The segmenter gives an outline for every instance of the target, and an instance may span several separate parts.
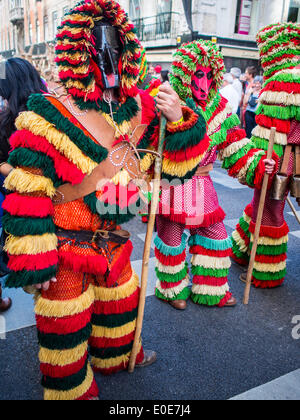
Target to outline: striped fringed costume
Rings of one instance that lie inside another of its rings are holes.
[[[263,29],[258,35],[258,41],[264,69],[266,82],[260,96],[260,102],[256,117],[257,125],[253,132],[252,142],[260,148],[267,150],[271,127],[276,127],[277,131],[275,141],[275,152],[282,160],[287,144],[300,145],[300,69],[295,67],[300,64],[300,29],[299,24],[279,24]],[[255,287],[262,288],[273,288],[282,285],[285,279],[286,271],[287,250],[289,229],[284,217],[284,212],[286,201],[277,201],[270,198],[270,191],[267,197],[252,280]],[[255,189],[253,201],[246,208],[232,236],[234,260],[241,265],[248,265],[253,239],[260,195],[260,191]],[[288,170],[288,176],[293,176],[294,164],[293,156],[292,154]]]
[[[56,276],[57,282],[52,282],[49,289],[36,295],[35,309],[40,349],[39,355],[45,399],[56,400],[87,400],[98,396],[98,390],[89,360],[90,354],[93,370],[108,374],[127,368],[134,338],[139,296],[139,279],[132,269],[130,261],[132,246],[130,240],[125,244],[109,242],[101,249],[91,240],[76,240],[76,232],[86,232],[91,236],[97,229],[118,230],[118,224],[127,222],[133,215],[129,208],[138,207],[139,197],[137,188],[124,196],[130,177],[122,170],[112,181],[120,194],[101,204],[103,190],[61,205],[54,205],[52,200],[58,188],[63,184],[79,185],[102,162],[108,158],[108,150],[97,142],[81,124],[75,115],[84,115],[89,109],[96,110],[109,122],[109,106],[102,99],[102,84],[91,54],[95,41],[92,36],[94,18],[98,20],[105,16],[119,31],[124,50],[119,67],[120,71],[122,106],[114,111],[119,135],[118,141],[126,140],[126,136],[131,133],[131,121],[140,109],[136,98],[140,98],[142,121],[148,127],[140,141],[142,147],[149,147],[157,137],[158,118],[155,111],[153,99],[138,91],[136,85],[138,78],[141,48],[125,13],[115,1],[89,0],[79,4],[65,15],[63,23],[58,32],[56,50],[61,79],[77,110],[77,114],[54,105],[49,98],[42,95],[33,95],[28,102],[28,112],[20,114],[16,122],[17,131],[11,139],[12,150],[9,161],[16,169],[6,179],[6,187],[10,192],[3,206],[5,213],[3,222],[4,228],[9,234],[6,245],[11,273],[7,282],[7,287],[24,287],[45,283]],[[143,361],[144,355],[141,344],[136,363]],[[103,205],[107,212],[99,217],[98,211]],[[70,237],[66,232],[73,232]]]
[[[163,186],[160,207],[160,215],[157,222],[158,234],[155,242],[157,263],[156,271],[158,279],[155,296],[165,301],[187,300],[190,295],[192,300],[198,304],[223,307],[232,297],[228,283],[228,275],[231,264],[230,259],[232,245],[223,222],[225,214],[219,204],[210,174],[218,154],[230,176],[237,178],[241,183],[252,186],[261,184],[263,167],[260,161],[266,157],[265,152],[257,148],[246,136],[245,131],[239,128],[240,122],[237,116],[233,115],[227,100],[220,95],[219,90],[222,83],[224,64],[222,56],[217,47],[210,42],[198,41],[184,46],[175,53],[171,79],[173,87],[187,106],[199,116],[198,131],[195,132],[191,143],[182,132],[166,138],[162,177],[168,180],[180,179],[181,183],[170,188]],[[214,81],[205,111],[192,100],[191,80],[196,68],[200,62],[203,66],[212,68]],[[193,277],[192,292],[189,287],[189,273],[186,255],[187,237],[184,233],[185,229],[190,229],[190,237],[188,242],[192,256],[192,266],[191,273]],[[184,153],[178,153],[179,146],[185,149]]]

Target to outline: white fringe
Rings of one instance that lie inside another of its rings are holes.
[[[253,133],[252,131],[253,136],[261,138],[268,140],[270,139],[271,130],[258,125],[254,128]],[[287,144],[287,134],[276,132],[275,139],[275,144],[286,146]]]
[[[197,285],[193,285],[192,289],[192,293],[199,295],[219,296],[221,296],[226,295],[226,294],[230,289],[228,284],[227,284],[223,286],[217,286]]]
[[[175,266],[168,266],[161,264],[158,260],[156,266],[161,273],[171,274],[176,274],[183,270],[185,267],[185,261],[179,265]]]
[[[193,255],[192,260],[192,262],[191,260],[193,266],[201,267],[211,269],[229,269],[231,266],[231,262],[229,257],[221,258],[212,257],[203,255]]]
[[[182,292],[185,288],[189,286],[189,276],[187,276],[181,283],[179,286],[173,288],[167,289],[166,290],[161,288],[161,286],[160,281],[157,281],[156,287],[162,295],[166,297],[168,299],[173,299]]]

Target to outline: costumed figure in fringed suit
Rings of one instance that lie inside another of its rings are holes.
[[[159,118],[153,97],[137,89],[141,56],[141,48],[133,27],[122,8],[114,1],[102,0],[87,0],[81,2],[65,15],[57,34],[56,53],[61,83],[52,95],[33,95],[28,102],[28,112],[20,114],[16,122],[17,131],[11,138],[12,151],[8,162],[15,167],[6,180],[5,186],[10,192],[3,206],[5,213],[2,225],[9,235],[5,247],[8,254],[11,273],[6,286],[39,289],[36,294],[35,309],[40,350],[39,354],[45,400],[88,400],[98,396],[98,388],[92,371],[110,374],[127,368],[135,334],[140,281],[132,269],[130,261],[132,246],[129,233],[121,229],[119,224],[127,222],[141,211],[144,194],[148,196],[148,187],[143,190],[140,160],[145,163],[137,149],[155,149],[158,139]],[[170,122],[182,117],[181,103],[175,92],[169,88],[165,94],[173,108],[167,108],[165,115]],[[155,352],[144,351],[141,343],[136,366],[147,366],[156,360]],[[185,116],[192,127],[198,122],[191,110]]]
[[[264,73],[265,83],[260,96],[256,119],[258,125],[253,131],[252,141],[257,147],[267,150],[271,126],[277,129],[274,149],[281,161],[278,167],[278,174],[269,186],[262,224],[252,280],[254,286],[258,288],[274,288],[283,284],[286,276],[286,268],[288,237],[289,229],[284,217],[284,211],[287,197],[290,191],[300,201],[300,189],[297,183],[297,175],[300,175],[300,164],[299,160],[300,144],[300,24],[284,23],[269,26],[263,29],[258,33],[257,38]],[[246,208],[243,215],[232,236],[234,260],[241,265],[248,265],[254,235],[260,195],[259,189],[255,189],[253,200]],[[245,281],[246,274],[242,274],[241,280]]]
[[[236,300],[231,294],[228,282],[228,275],[230,266],[231,240],[228,236],[223,221],[226,215],[219,204],[217,194],[209,174],[218,155],[230,176],[237,178],[243,184],[260,187],[265,171],[273,172],[275,162],[266,160],[265,152],[257,148],[246,136],[245,131],[239,128],[240,122],[237,116],[233,114],[227,100],[220,95],[219,90],[222,84],[224,69],[224,62],[218,47],[211,42],[199,40],[183,46],[175,53],[171,77],[171,84],[181,99],[200,119],[202,127],[195,131],[191,142],[183,132],[173,133],[185,129],[185,123],[168,124],[168,135],[166,139],[163,167],[163,179],[172,180],[177,177],[181,181],[179,185],[170,187],[163,185],[160,206],[160,214],[157,219],[158,236],[155,241],[157,264],[156,270],[158,279],[156,294],[158,298],[168,302],[177,309],[182,310],[186,309],[186,302],[190,295],[193,303],[214,306],[235,306]],[[186,258],[187,235],[183,232],[188,228],[191,234],[188,242],[192,256],[192,264],[193,286],[190,292],[188,266]],[[157,100],[159,105],[160,99],[159,93]]]

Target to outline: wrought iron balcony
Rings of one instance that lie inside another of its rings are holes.
[[[24,22],[24,8],[22,7],[14,7],[9,11],[10,21],[13,25],[18,25]]]
[[[153,41],[165,39],[176,39],[180,28],[179,18],[180,14],[175,12],[168,13],[162,13],[156,16],[138,19],[133,22],[135,26],[137,31],[137,35],[140,41]]]

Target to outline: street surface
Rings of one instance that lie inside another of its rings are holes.
[[[238,279],[242,269],[233,263],[230,275],[231,288],[239,303],[236,308],[211,308],[195,306],[190,300],[186,312],[179,312],[154,297],[155,278],[153,249],[151,256],[149,283],[143,333],[144,347],[158,351],[158,360],[156,364],[144,370],[137,369],[132,375],[123,372],[111,377],[97,376],[102,400],[173,400],[284,399],[300,399],[300,261],[299,257],[300,243],[300,227],[290,209],[286,207],[286,219],[291,230],[288,257],[288,275],[284,287],[272,290],[251,290],[250,303],[248,307],[242,305],[244,286]],[[13,299],[14,307],[0,320],[0,396],[0,400],[31,400],[42,399],[42,393],[37,356],[38,350],[34,321],[32,298],[21,291],[6,291]],[[252,197],[252,191],[230,179],[217,163],[212,176],[218,193],[220,202],[227,214],[226,226],[230,235],[244,209]],[[143,244],[147,227],[137,219],[124,227],[131,231],[135,249],[132,258],[134,268],[140,275],[142,266]],[[1,334],[3,324],[6,328],[6,340]]]

